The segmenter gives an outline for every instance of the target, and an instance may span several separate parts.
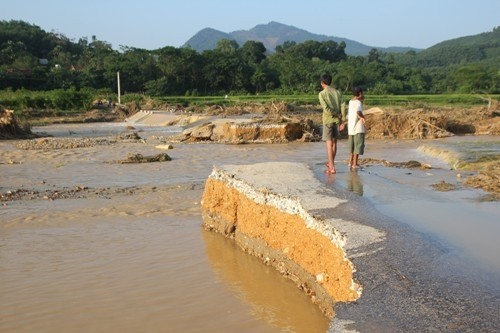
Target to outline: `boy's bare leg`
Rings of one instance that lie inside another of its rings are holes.
[[[353,166],[359,167],[358,161],[359,155],[360,154],[354,154]]]
[[[352,153],[350,153],[348,164],[348,165],[351,169],[354,164],[354,154]]]
[[[328,160],[328,164],[329,172],[332,173],[336,173],[334,162],[336,154],[337,146],[337,139],[332,139],[334,140],[330,140],[326,141],[327,154]]]

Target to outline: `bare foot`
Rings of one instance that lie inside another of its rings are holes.
[[[333,165],[331,166],[327,163],[326,165],[328,169],[326,172],[329,174],[335,174],[336,172],[335,166]]]

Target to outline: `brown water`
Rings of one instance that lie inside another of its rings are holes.
[[[166,217],[143,219],[127,218],[84,221],[55,226],[20,227],[2,234],[1,301],[0,307],[2,315],[0,327],[2,332],[188,332],[208,331],[278,332],[287,327],[296,332],[307,332],[310,327],[319,332],[326,330],[328,322],[292,284],[283,281],[276,272],[238,250],[228,241],[200,229],[200,220],[194,217]]]
[[[142,165],[125,165],[107,162],[124,158],[128,152],[159,153],[153,147],[141,144],[125,144],[116,146],[54,151],[21,151],[14,148],[12,142],[1,142],[1,193],[20,188],[42,191],[85,186],[110,189],[109,194],[86,199],[32,200],[5,202],[0,211],[0,332],[268,332],[326,332],[329,322],[301,291],[271,268],[264,265],[257,259],[243,253],[230,242],[219,235],[203,231],[199,207],[204,181],[217,161],[257,161],[265,147],[239,147],[204,145],[180,145],[168,153],[175,159],[168,163],[154,163]],[[21,164],[4,164],[10,160]]]
[[[231,241],[202,229],[199,203],[205,181],[214,164],[247,164],[265,161],[297,161],[306,163],[316,170],[327,186],[335,186],[374,198],[382,205],[391,206],[390,196],[381,196],[381,186],[392,187],[385,179],[402,177],[397,172],[361,170],[358,176],[349,173],[343,164],[338,167],[339,173],[333,178],[322,174],[324,151],[323,143],[276,145],[243,145],[235,146],[200,144],[190,145],[174,144],[174,149],[167,152],[174,160],[165,163],[119,164],[112,162],[126,157],[127,153],[158,154],[154,144],[121,144],[81,149],[42,151],[22,151],[14,147],[14,142],[0,142],[0,193],[21,188],[42,191],[72,188],[78,186],[106,189],[106,194],[77,199],[44,200],[40,199],[5,202],[0,207],[0,332],[312,332],[326,332],[330,323],[293,284],[255,258],[242,253]],[[368,154],[384,154],[387,144],[367,146]],[[345,159],[345,147],[341,142],[338,161]],[[416,143],[401,149],[415,155]],[[491,253],[482,258],[483,263],[496,259]],[[480,211],[491,212],[492,206],[485,205]],[[447,171],[447,175],[437,175],[438,179],[454,176]],[[493,210],[493,218],[498,217],[498,209]],[[422,197],[409,195],[409,201]],[[436,230],[444,237],[448,234],[444,231]],[[480,239],[474,246],[481,247]]]

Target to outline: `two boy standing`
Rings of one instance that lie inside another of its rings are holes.
[[[342,100],[342,94],[336,89],[331,86],[332,80],[332,76],[328,74],[323,74],[321,78],[322,91],[317,95],[323,110],[322,116],[323,126],[323,133],[322,138],[326,143],[328,161],[326,165],[328,169],[327,173],[332,174],[336,173],[335,164],[335,158],[337,150],[337,141],[340,136],[340,132],[346,127],[346,114],[345,105]],[[347,118],[348,130],[349,137],[348,144],[350,152],[349,163],[349,168],[354,169],[359,168],[358,157],[364,153],[365,118],[362,109],[362,105],[364,98],[363,91],[359,88],[354,88],[354,96],[349,102],[349,106]]]

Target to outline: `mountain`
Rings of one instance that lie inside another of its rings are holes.
[[[420,51],[419,49],[408,47],[400,47],[382,48],[370,46],[345,38],[324,35],[314,34],[302,29],[276,22],[269,22],[271,23],[258,25],[249,30],[240,30],[229,33],[225,33],[211,28],[206,28],[198,32],[183,45],[184,47],[188,46],[199,52],[209,49],[214,49],[221,38],[234,40],[241,46],[246,42],[251,40],[262,42],[266,48],[268,52],[274,52],[276,47],[287,41],[293,41],[299,43],[309,40],[320,41],[332,40],[338,43],[345,42],[346,46],[346,54],[351,55],[368,55],[371,49],[376,48],[381,52],[398,52],[403,53],[411,50],[416,51]]]
[[[190,46],[194,49],[199,52],[209,49],[214,49],[216,46],[218,41],[222,39],[234,39],[230,34],[226,33],[210,28],[205,28],[200,31],[191,38],[188,41],[184,46]]]

